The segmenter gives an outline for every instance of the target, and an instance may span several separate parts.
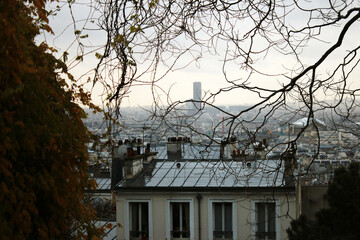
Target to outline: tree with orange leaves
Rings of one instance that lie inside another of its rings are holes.
[[[88,95],[82,91],[67,87],[65,80],[60,77],[60,73],[66,73],[66,65],[54,57],[51,49],[45,44],[36,45],[34,39],[40,30],[51,32],[47,18],[48,14],[45,8],[46,0],[1,0],[0,5],[0,160],[0,232],[1,239],[79,239],[98,236],[99,232],[95,227],[93,221],[95,217],[93,210],[83,202],[84,189],[91,189],[95,187],[89,180],[86,172],[88,155],[86,145],[89,135],[81,119],[86,116],[83,110],[74,102],[79,100],[86,104],[90,104]]]

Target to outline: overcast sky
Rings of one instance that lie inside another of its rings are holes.
[[[192,83],[199,80],[202,84],[202,92],[217,92],[219,89],[228,85],[224,79],[222,71],[222,49],[218,48],[220,55],[216,55],[204,54],[200,60],[191,64],[185,68],[169,72],[166,77],[157,83],[158,88],[154,88],[162,98],[162,102],[166,105],[166,92],[170,92],[170,96],[173,101],[178,100],[192,99]],[[86,28],[91,28],[98,29],[96,25],[98,16],[88,7],[90,1],[77,1],[72,8],[72,10],[77,22],[75,27],[74,27],[69,8],[65,6],[56,16],[50,18],[50,25],[55,33],[54,36],[46,36],[47,41],[58,49],[59,56],[65,51],[69,52],[69,62],[82,52],[77,46],[74,35],[75,28],[80,29],[86,24]],[[96,52],[102,53],[102,47],[104,45],[106,38],[105,32],[98,30],[94,31],[88,30],[81,34],[89,34],[88,38],[82,40],[86,48],[83,50],[90,53],[85,57],[83,62],[75,66],[71,65],[71,72],[78,78],[82,77],[84,82],[88,76],[82,76],[87,73],[91,74],[97,63],[97,59],[94,57]],[[290,75],[288,70],[297,67],[297,62],[292,58],[288,56],[284,56],[276,52],[270,52],[266,59],[262,59],[259,63],[263,72],[276,73],[282,73]],[[151,105],[153,99],[150,86],[135,86],[131,87],[131,92],[128,98],[124,99],[123,106],[146,106]],[[216,104],[221,105],[231,105],[250,104],[256,102],[256,96],[242,91],[231,91],[216,98]],[[327,45],[318,41],[313,41],[305,48],[302,57],[304,64],[308,65],[312,64],[325,52]],[[281,84],[286,83],[287,79],[281,76],[269,77],[259,76],[252,79],[253,84],[259,84],[264,87],[275,88]],[[345,46],[353,46],[358,43],[360,35],[360,24],[358,21],[352,28],[352,33],[346,37]],[[232,78],[242,79],[246,76],[247,72],[239,69],[238,65],[234,64],[227,67],[227,74]],[[335,41],[338,33],[342,28],[333,28],[320,35],[330,43]],[[99,105],[101,101],[102,89],[99,84],[92,89],[93,99]],[[340,53],[335,52],[326,64],[326,68],[331,68],[333,62],[341,57]],[[360,76],[360,72],[357,68],[352,78],[354,85],[359,85]],[[149,75],[144,75],[142,80],[149,81]],[[294,24],[303,19],[299,18],[294,20]],[[181,60],[178,66],[187,64]],[[87,88],[91,89],[92,84],[87,84]],[[53,7],[64,3],[56,3]],[[90,23],[92,18],[95,23]],[[160,72],[165,70],[160,67]],[[81,20],[88,19],[86,22]],[[189,60],[185,57],[184,61]]]

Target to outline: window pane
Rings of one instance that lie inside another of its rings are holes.
[[[148,207],[148,203],[147,202],[145,203],[141,203],[141,212],[142,210],[141,217],[141,235],[147,237],[148,237],[149,216],[148,211],[149,211]]]
[[[274,239],[276,238],[275,221],[275,203],[269,203],[267,204],[268,210],[268,239]]]
[[[180,204],[178,203],[172,203],[172,228],[173,234],[171,235],[175,238],[179,238],[180,236]]]
[[[257,203],[256,205],[257,223],[257,238],[260,239],[265,239],[265,204],[263,203]]]
[[[139,237],[139,233],[138,231],[140,227],[139,220],[139,203],[130,203],[131,215],[131,229],[130,236],[133,237]]]
[[[225,238],[232,238],[232,203],[224,203],[225,217]]]
[[[213,204],[214,208],[214,226],[214,230],[215,230],[214,234],[215,238],[221,238],[222,236],[221,231],[222,233],[222,203],[215,203]]]
[[[182,237],[187,238],[191,237],[190,236],[190,226],[189,209],[189,203],[182,203],[182,230],[183,234]]]

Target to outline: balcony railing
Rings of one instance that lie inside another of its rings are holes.
[[[233,239],[233,231],[213,231],[213,236],[214,240],[222,239],[229,240]]]
[[[190,231],[171,231],[171,235],[172,239],[189,239],[190,237]]]
[[[256,239],[261,240],[275,240],[276,238],[276,232],[257,232],[256,235]]]
[[[132,230],[134,231],[130,231],[130,239],[133,240],[145,240],[149,239],[149,236],[147,231],[142,231]]]

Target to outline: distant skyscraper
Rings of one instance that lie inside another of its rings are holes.
[[[202,97],[201,91],[202,93],[201,86],[201,82],[193,82],[193,100],[196,101],[201,101]],[[200,110],[201,106],[201,103],[199,102],[194,102],[194,106],[196,110]]]

